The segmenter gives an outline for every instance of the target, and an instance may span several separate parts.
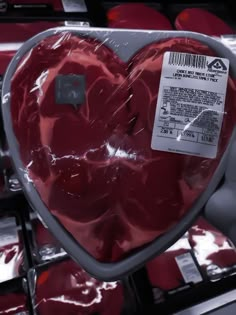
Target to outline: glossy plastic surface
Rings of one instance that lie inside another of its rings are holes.
[[[20,293],[9,293],[11,294],[0,295],[0,314],[3,315],[14,315],[18,314],[23,315],[27,315],[28,313],[26,307],[26,296]]]
[[[56,313],[61,314],[80,315],[90,315],[94,314],[107,315],[111,314],[120,315],[123,307],[123,290],[121,284],[114,282],[110,283],[100,282],[92,278],[75,263],[70,260],[52,266],[38,275],[36,289],[36,304],[35,308],[39,315],[50,315]]]
[[[165,232],[183,216],[207,185],[219,162],[233,129],[235,110],[235,88],[233,81],[229,79],[225,110],[227,114],[224,120],[217,159],[214,160],[152,150],[150,146],[164,51],[174,51],[194,53],[215,56],[214,52],[205,45],[190,39],[176,38],[148,45],[133,56],[128,63],[124,62],[104,44],[92,38],[84,38],[65,31],[65,33],[49,37],[36,46],[21,62],[12,80],[11,87],[11,110],[14,129],[19,145],[22,160],[29,176],[47,207],[63,224],[67,229],[96,259],[104,261],[115,261],[131,250],[151,241],[156,237]],[[71,96],[78,88],[84,99],[81,103],[70,104]],[[82,76],[86,82],[86,87],[80,88]],[[57,83],[64,84],[64,95]]]
[[[108,22],[108,26],[114,28],[140,29],[144,29],[151,30],[149,29],[164,30],[173,30],[170,21],[163,15],[156,10],[149,7],[144,4],[140,3],[125,3],[127,4],[122,4],[114,7],[109,10],[107,14]]]
[[[236,32],[221,19],[212,13],[211,13],[206,10],[198,8],[189,8],[182,11],[177,17],[175,21],[175,26],[177,30],[182,30],[202,33],[211,36],[219,36],[227,34],[233,34]]]
[[[193,33],[142,31],[131,31],[76,28],[71,27],[51,30],[38,35],[22,46],[8,69],[3,86],[3,115],[10,151],[27,195],[31,203],[66,250],[85,269],[98,278],[109,280],[117,279],[135,269],[175,242],[189,227],[217,186],[224,173],[228,149],[228,140],[232,144],[235,115],[235,88],[233,80],[229,79],[226,100],[225,113],[219,143],[217,159],[206,159],[150,150],[151,132],[155,102],[157,97],[163,54],[167,50],[223,56],[231,61],[231,74],[235,76],[234,55],[220,43],[208,37]],[[147,111],[143,110],[141,99],[145,100]],[[109,262],[114,261],[119,263],[108,264],[97,262]],[[60,89],[62,83],[66,88]],[[166,193],[171,186],[170,194]]]

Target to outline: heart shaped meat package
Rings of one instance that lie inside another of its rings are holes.
[[[169,51],[213,56],[217,54],[204,44],[192,39],[182,38],[174,38],[151,43],[135,53],[131,59],[125,63],[108,47],[97,39],[76,35],[66,31],[46,38],[28,52],[20,62],[11,81],[11,114],[14,132],[19,144],[20,155],[29,179],[33,184],[47,208],[88,252],[99,261],[108,262],[120,260],[132,250],[150,242],[167,231],[181,220],[207,186],[214,173],[225,150],[232,132],[235,120],[235,86],[233,80],[229,77],[228,82],[224,117],[219,141],[217,158],[211,159],[160,151],[151,149],[151,140],[164,52]],[[69,98],[79,86],[83,100],[78,104],[63,103],[63,94],[69,86]],[[63,83],[63,91],[56,89]]]

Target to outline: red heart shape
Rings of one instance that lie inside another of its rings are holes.
[[[214,56],[214,52],[205,45],[192,39],[176,38],[148,45],[135,54],[127,64],[121,61],[115,53],[102,43],[90,38],[79,37],[70,33],[63,33],[46,38],[30,51],[18,67],[12,81],[11,89],[12,115],[14,130],[19,143],[22,160],[42,199],[51,212],[57,217],[71,234],[96,258],[103,261],[112,261],[118,259],[131,250],[151,241],[178,222],[206,187],[216,168],[225,149],[233,128],[235,111],[235,86],[230,78],[225,109],[228,115],[223,124],[217,159],[213,160],[151,150],[151,139],[164,51],[186,52]],[[55,80],[58,75],[80,74],[86,76],[86,89],[85,102],[77,109],[68,104],[56,104],[55,99]]]

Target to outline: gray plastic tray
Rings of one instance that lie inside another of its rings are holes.
[[[164,251],[182,236],[194,221],[216,189],[225,172],[229,150],[236,136],[236,129],[232,135],[228,147],[223,156],[219,166],[207,188],[184,217],[180,220],[178,224],[171,229],[166,233],[121,261],[114,263],[102,263],[95,260],[66,230],[50,212],[42,201],[33,184],[26,175],[19,153],[19,146],[12,127],[10,108],[11,102],[10,87],[11,83],[11,79],[14,74],[20,60],[28,51],[45,38],[54,34],[65,31],[70,31],[76,34],[97,38],[113,49],[122,60],[127,61],[134,53],[147,44],[165,39],[177,37],[193,38],[206,44],[215,51],[218,55],[229,59],[231,65],[230,70],[231,77],[236,78],[236,58],[234,54],[220,42],[207,36],[196,33],[188,32],[141,31],[133,30],[105,29],[92,28],[62,27],[63,28],[51,29],[39,34],[26,42],[19,50],[13,59],[9,66],[3,82],[2,99],[2,110],[5,130],[11,155],[18,175],[23,185],[25,193],[34,210],[38,212],[49,228],[54,236],[59,240],[63,247],[73,259],[77,262],[90,274],[99,279],[106,281],[110,281],[121,279],[142,266],[146,262]]]

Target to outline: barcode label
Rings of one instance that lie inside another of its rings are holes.
[[[176,257],[175,259],[177,264],[184,279],[185,283],[198,283],[202,281],[203,280],[201,275],[190,253],[186,253]]]
[[[224,110],[226,91],[229,69],[229,60],[217,57],[197,55],[187,53],[171,52],[166,52],[164,56],[155,117],[152,136],[151,149],[158,150],[181,154],[191,155],[208,158],[214,158],[217,156],[220,133],[225,111]]]
[[[197,55],[184,53],[170,52],[169,57],[169,65],[185,66],[190,67],[202,69],[205,69],[207,66],[207,60],[206,56],[201,55]]]

